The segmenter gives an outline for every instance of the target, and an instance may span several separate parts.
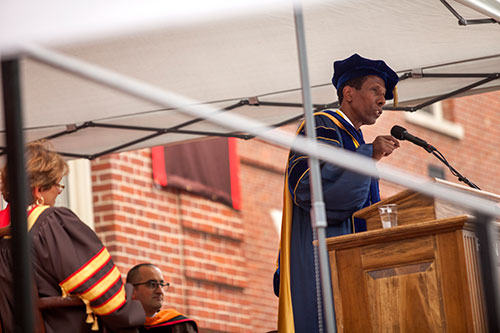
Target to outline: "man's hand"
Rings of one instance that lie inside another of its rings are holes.
[[[393,137],[389,135],[385,135],[383,136],[377,136],[373,143],[372,142],[373,148],[373,153],[372,157],[377,161],[384,157],[389,156],[394,150],[400,146],[399,141]]]

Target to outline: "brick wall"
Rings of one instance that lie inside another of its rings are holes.
[[[245,227],[245,253],[247,260],[249,278],[248,285],[245,291],[245,295],[250,305],[250,309],[253,319],[251,332],[265,332],[276,328],[277,306],[277,297],[273,294],[272,279],[274,273],[279,244],[279,233],[273,222],[271,214],[273,209],[281,211],[283,196],[283,174],[287,156],[287,152],[283,149],[266,144],[258,140],[240,141],[238,146],[241,158],[242,201],[243,205],[243,219]]]
[[[495,92],[473,96],[465,97],[452,100],[453,115],[456,123],[460,124],[464,127],[465,137],[461,141],[407,122],[406,123],[403,112],[385,111],[375,126],[367,127],[363,129],[367,141],[372,141],[377,134],[389,134],[391,127],[395,124],[402,125],[411,133],[425,140],[435,146],[446,158],[450,164],[464,176],[479,186],[483,190],[495,193],[500,193],[500,169],[498,165],[500,158],[500,150],[495,148],[500,134],[500,124],[497,119],[500,106],[500,93]],[[458,183],[457,179],[438,159],[421,148],[407,141],[401,141],[401,147],[395,153],[380,162],[392,165],[412,173],[427,175],[427,166],[431,164],[445,168],[446,180]],[[397,192],[399,188],[382,181],[382,195],[386,196]]]
[[[164,306],[172,307],[196,320],[204,332],[231,332],[252,331],[250,305],[244,294],[249,276],[244,251],[244,230],[242,214],[224,205],[187,193],[175,190],[164,190],[155,188],[152,179],[151,153],[148,149],[133,152],[109,155],[92,162],[92,171],[95,213],[95,230],[109,249],[118,267],[124,276],[133,265],[143,262],[151,262],[160,267],[166,280],[171,283]]]
[[[279,233],[274,224],[271,214],[272,210],[281,210],[282,200],[283,173],[287,155],[286,150],[255,140],[237,142],[241,165],[240,175],[242,195],[242,210],[238,212],[224,205],[185,192],[155,188],[152,179],[151,154],[149,149],[107,156],[92,162],[92,170],[96,231],[108,247],[122,274],[135,264],[146,261],[158,265],[172,285],[166,296],[165,307],[174,307],[197,321],[202,332],[264,332],[276,328],[277,300],[272,291],[272,280],[279,241]],[[500,150],[496,148],[496,140],[500,135],[500,126],[496,118],[500,105],[500,93],[491,93],[453,100],[451,114],[446,113],[465,128],[465,139],[457,140],[406,122],[403,113],[386,111],[376,125],[363,128],[366,141],[371,142],[377,134],[388,134],[394,124],[402,125],[411,133],[425,139],[438,148],[455,168],[485,190],[500,193],[500,174],[497,164],[500,159]],[[437,159],[420,148],[408,142],[401,142],[401,148],[381,162],[393,165],[413,173],[427,175],[427,164],[442,165]],[[401,189],[382,180],[381,186],[382,196],[387,196]],[[445,169],[446,179],[457,182],[455,178]]]

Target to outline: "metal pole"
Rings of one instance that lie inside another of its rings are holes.
[[[318,158],[309,156],[308,163],[309,162],[311,183],[310,184],[312,196],[311,201],[311,216],[312,228],[316,230],[318,245],[318,251],[314,251],[315,255],[319,251],[319,259],[320,277],[323,305],[324,311],[322,311],[320,297],[318,297],[318,316],[320,332],[322,332],[322,316],[324,316],[327,332],[335,332],[336,330],[332,295],[331,282],[329,270],[329,262],[325,238],[327,223],[325,207],[323,198],[320,167]],[[315,122],[312,109],[312,102],[308,72],[307,58],[302,10],[300,6],[297,2],[294,7],[294,11],[301,78],[302,93],[304,105],[306,135],[310,139],[316,140]],[[319,296],[320,289],[317,283],[316,289]]]
[[[479,254],[481,274],[485,300],[488,328],[488,332],[500,332],[500,292],[498,284],[498,261],[495,249],[495,243],[499,232],[496,224],[492,222],[492,217],[481,213],[475,212],[475,231],[479,244]]]
[[[10,193],[11,225],[12,231],[12,246],[14,294],[15,301],[14,308],[14,314],[15,332],[34,332],[33,299],[32,295],[33,285],[30,257],[31,251],[30,242],[27,232],[27,217],[26,208],[28,204],[26,196],[27,182],[25,171],[24,152],[24,143],[22,127],[22,115],[20,82],[19,63],[18,59],[2,59],[2,79],[7,148],[8,186]]]

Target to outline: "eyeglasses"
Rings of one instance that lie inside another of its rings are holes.
[[[170,285],[170,283],[162,281],[152,280],[145,281],[147,282],[133,284],[133,286],[144,285],[150,289],[155,290],[160,286],[163,288],[165,288],[165,291],[167,291]]]
[[[63,184],[57,183],[54,185],[58,188],[59,192],[63,191],[65,189],[65,185]]]

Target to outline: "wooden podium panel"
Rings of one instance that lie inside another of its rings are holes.
[[[451,218],[331,238],[327,240],[330,257],[337,326],[339,332],[433,332],[486,331],[482,307],[481,287],[478,280],[474,282],[477,277],[470,273],[476,263],[474,254],[466,253],[463,229],[469,218],[465,216]],[[475,251],[474,247],[466,251]]]

